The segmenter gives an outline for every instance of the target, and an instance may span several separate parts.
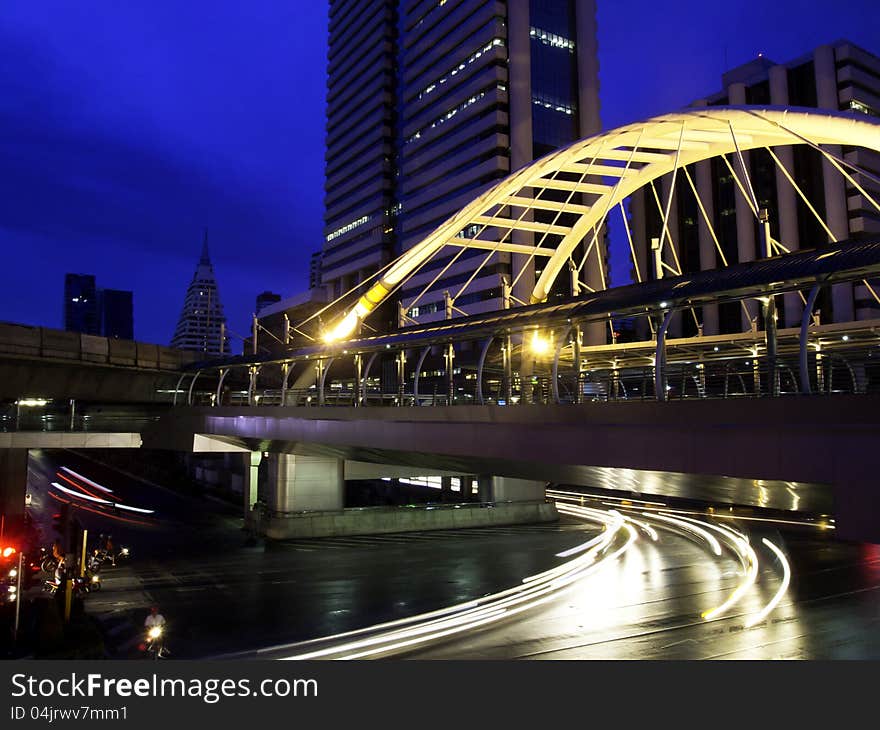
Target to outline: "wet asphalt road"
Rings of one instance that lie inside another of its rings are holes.
[[[598,527],[566,516],[558,525],[531,526],[295,541],[261,549],[247,548],[234,509],[212,501],[190,499],[143,483],[69,452],[34,452],[30,466],[31,509],[38,519],[58,507],[49,487],[62,464],[111,490],[120,501],[156,512],[147,519],[125,522],[107,514],[81,513],[81,520],[92,531],[111,531],[117,543],[130,545],[134,556],[129,565],[105,570],[103,591],[86,597],[87,609],[101,621],[114,657],[136,657],[142,622],[150,605],[158,604],[169,622],[168,642],[175,658],[216,656],[330,635],[459,603],[519,584],[523,577],[559,565],[557,554],[598,534]],[[731,658],[880,658],[880,547],[842,543],[814,530],[777,531],[772,525],[748,526],[754,545],[765,535],[786,550],[792,565],[792,584],[780,604],[761,625],[744,628],[746,615],[759,609],[780,586],[780,564],[764,549],[756,590],[726,616],[706,622],[699,614],[723,601],[741,580],[741,567],[729,554],[717,558],[691,539],[664,531],[658,544],[642,539],[617,560],[603,566],[560,599],[511,619],[405,654],[417,658],[658,659]]]

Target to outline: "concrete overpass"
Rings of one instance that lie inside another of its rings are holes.
[[[181,370],[199,359],[200,354],[147,343],[108,338],[46,328],[0,322],[0,400],[15,399],[25,396],[55,399],[80,399],[94,402],[141,403],[171,403]]]
[[[394,408],[187,408],[167,414],[143,430],[144,447],[178,449],[230,449],[288,455],[275,457],[285,488],[276,493],[274,506],[280,513],[333,505],[343,460],[406,465],[416,470],[495,475],[495,499],[537,497],[534,485],[549,482],[559,482],[778,509],[834,515],[840,538],[880,542],[880,487],[877,483],[876,448],[880,441],[880,395],[840,396],[658,402],[594,403],[561,406]]]

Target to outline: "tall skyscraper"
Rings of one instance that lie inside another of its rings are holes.
[[[817,149],[804,145],[773,148],[778,163],[765,148],[742,153],[759,205],[769,212],[771,236],[791,250],[820,247],[829,241],[829,233],[838,240],[880,233],[880,214]],[[723,90],[693,103],[697,106],[756,104],[807,107],[880,116],[880,58],[843,39],[781,65],[762,56],[722,75]],[[669,218],[669,237],[676,244],[683,274],[763,258],[755,216],[724,161],[718,158],[687,167],[723,254],[717,252],[711,231],[685,176],[678,175]],[[823,323],[880,317],[880,306],[864,283],[846,283],[824,288],[815,304]],[[699,320],[705,335],[732,333],[750,329],[752,319],[761,316],[756,306],[747,312],[738,302],[703,307],[692,316],[674,318],[669,332],[674,336],[696,335]],[[650,240],[659,236],[663,217],[650,190],[637,192],[631,199],[632,234],[640,271],[656,279]],[[880,166],[877,154],[861,149],[832,146],[826,149],[850,163],[876,173]],[[804,304],[798,294],[790,294],[778,311],[779,327],[799,327]],[[876,199],[880,199],[880,187],[867,176],[853,174],[860,186]],[[659,199],[666,203],[671,178],[666,177],[656,186]],[[734,154],[727,157],[734,169],[741,169]]]
[[[65,274],[64,301],[64,330],[86,334],[99,335],[101,324],[100,311],[94,275],[76,274]]]
[[[201,255],[195,273],[186,293],[182,311],[170,346],[182,349],[203,352],[207,354],[221,355],[229,353],[228,338],[226,331],[226,321],[209,255],[206,231]]]
[[[403,3],[401,47],[401,116],[398,231],[401,251],[409,249],[489,186],[544,154],[600,130],[594,0],[525,0],[428,3],[409,0]],[[450,262],[453,252],[433,260],[402,287],[403,305],[422,320],[444,317],[444,290],[455,296],[455,306],[469,313],[501,309],[501,276],[517,281],[513,293],[526,302],[536,281],[535,261],[505,253],[496,254],[486,261],[486,251],[466,250],[425,294],[421,293]]]
[[[106,337],[129,340],[134,339],[133,316],[133,292],[111,289],[99,289],[101,320],[101,334]]]
[[[331,0],[329,26],[325,202],[325,223],[321,278],[332,300],[373,273],[392,257],[394,240],[391,220],[394,196],[396,93],[396,69],[397,3],[393,0]]]
[[[321,279],[331,300],[369,276],[392,257],[412,247],[451,215],[510,172],[567,143],[599,131],[598,72],[594,0],[448,0],[444,2],[330,0],[326,225]],[[410,314],[425,321],[444,317],[444,290],[455,295],[469,282],[454,306],[469,313],[501,308],[501,276],[519,280],[515,292],[526,301],[537,276],[533,263],[503,252],[484,262],[485,252],[467,250],[444,272],[453,254],[436,259],[407,282],[398,294]]]

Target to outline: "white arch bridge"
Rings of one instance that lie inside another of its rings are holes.
[[[840,146],[880,151],[880,121],[867,116],[811,110],[753,107],[710,107],[690,109],[631,124],[574,143],[527,166],[491,187],[414,247],[308,319],[288,325],[284,339],[299,335],[300,346],[197,365],[181,378],[176,392],[188,403],[369,404],[572,402],[595,398],[693,397],[846,391],[865,392],[876,378],[867,357],[880,321],[838,325],[819,324],[812,314],[821,285],[860,280],[880,306],[869,238],[856,242],[824,220],[798,183],[785,151],[796,145],[809,147],[880,215],[880,179],[840,153]],[[688,165],[717,157],[724,164],[753,217],[760,237],[759,262],[730,263]],[[767,153],[824,234],[823,239],[795,244],[773,235],[742,154],[760,148]],[[709,272],[685,273],[669,223],[676,180],[689,186],[723,268]],[[703,303],[738,300],[754,322],[750,333],[667,341],[667,330],[674,311],[696,313]],[[503,280],[502,313],[467,316],[455,305],[498,253],[512,256],[512,280]],[[635,249],[623,204],[628,196],[643,188],[651,192],[662,225],[653,250],[655,279],[650,278]],[[621,214],[637,281],[635,288],[608,289],[603,229],[615,213]],[[417,321],[408,315],[469,249],[481,252],[462,287],[446,294],[446,322]],[[425,282],[420,293],[399,305],[399,331],[388,336],[365,336],[371,314],[412,281]],[[623,345],[607,335],[615,316],[646,317],[648,340]],[[775,296],[796,291],[804,310],[800,327],[776,332]],[[564,271],[570,278],[571,300],[548,302],[548,293]],[[229,387],[243,367],[249,373],[248,385],[230,393]],[[672,179],[661,197],[654,184],[659,178]],[[834,255],[850,252],[859,243],[859,260]],[[478,342],[465,353],[456,344],[469,339]],[[443,378],[432,391],[427,378]],[[764,318],[751,316],[761,307]]]

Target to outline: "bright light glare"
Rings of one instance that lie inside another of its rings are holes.
[[[75,497],[106,505],[112,504],[110,501],[98,498],[76,491],[69,489],[56,482],[52,482],[51,486],[55,487],[63,492]]]
[[[106,493],[112,493],[112,490],[101,485],[66,467],[61,467],[61,470],[73,476],[83,482]]]
[[[543,356],[549,354],[551,347],[551,343],[549,339],[543,337],[536,331],[533,336],[531,342],[531,349],[534,355]]]
[[[764,545],[773,551],[779,560],[783,570],[783,577],[779,588],[776,593],[767,605],[756,615],[746,621],[745,627],[748,628],[764,620],[777,606],[786,592],[790,584],[791,572],[790,566],[784,554],[777,546],[767,539],[765,537],[762,541]]]
[[[646,512],[642,512],[642,516],[648,517],[652,519],[656,519],[673,524],[685,531],[698,536],[708,543],[712,551],[716,556],[720,556],[722,553],[720,544],[714,536],[702,527],[692,523],[692,521],[687,521],[674,517],[659,515]]]
[[[588,552],[543,573],[530,577],[521,585],[455,607],[332,637],[326,637],[320,641],[331,641],[338,638],[382,630],[377,634],[344,644],[286,657],[284,659],[312,659],[322,657],[334,657],[340,659],[358,659],[395,651],[480,627],[534,608],[556,599],[601,565],[617,558],[637,539],[636,530],[619,516],[602,513],[602,518],[581,514],[581,508],[571,508],[571,513],[593,521],[610,522],[619,528],[613,531],[616,536],[622,530],[626,536],[624,543],[614,551],[603,554],[600,560],[595,559],[604,546],[598,545]],[[402,628],[388,631],[394,625]]]
[[[351,336],[354,332],[358,324],[360,317],[359,311],[360,305],[359,303],[328,332],[324,334],[323,339],[325,343],[332,343],[344,340]],[[366,312],[361,313],[366,315]]]

